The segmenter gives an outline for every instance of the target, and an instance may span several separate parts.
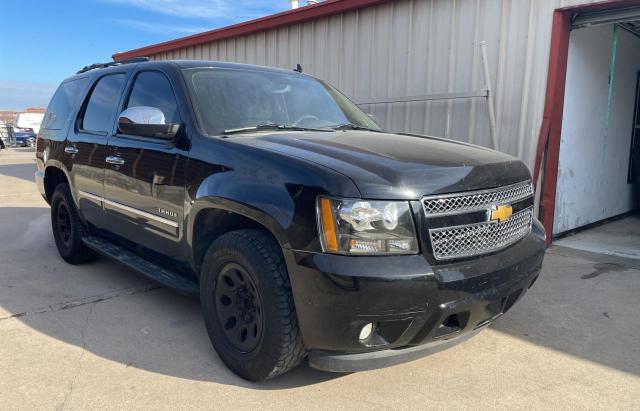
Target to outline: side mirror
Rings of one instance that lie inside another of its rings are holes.
[[[159,108],[144,106],[132,107],[125,110],[119,115],[118,122],[118,128],[120,133],[145,137],[150,137],[169,140],[173,139],[179,131],[180,124],[167,124],[163,113]]]

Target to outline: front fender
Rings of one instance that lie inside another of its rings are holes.
[[[194,230],[197,213],[206,207],[228,210],[256,221],[271,231],[283,248],[314,252],[321,251],[316,222],[316,200],[319,195],[337,195],[349,197],[359,197],[359,192],[353,182],[343,175],[319,165],[280,153],[237,144],[232,141],[208,138],[197,141],[191,153],[185,215],[189,216],[188,229],[191,236]]]
[[[193,202],[189,209],[187,225],[189,234],[189,238],[192,238],[195,228],[197,217],[202,211],[209,209],[215,209],[222,210],[237,214],[248,218],[263,226],[271,232],[277,240],[281,247],[286,248],[291,248],[291,244],[288,235],[280,222],[263,210],[242,202],[222,197],[212,196],[202,196]]]

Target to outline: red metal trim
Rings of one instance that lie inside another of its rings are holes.
[[[534,185],[538,182],[541,166],[544,172],[540,206],[540,217],[547,233],[547,244],[552,242],[560,146],[567,66],[571,20],[572,16],[578,12],[588,12],[640,5],[640,0],[611,0],[588,4],[556,9],[553,16],[549,63],[543,119],[540,131],[536,155],[534,174]]]
[[[326,0],[314,5],[304,6],[297,9],[287,11],[222,28],[140,48],[124,52],[117,53],[112,56],[115,61],[136,57],[147,56],[209,42],[246,35],[275,28],[299,23],[349,11],[372,6],[390,1],[391,0]]]
[[[568,55],[571,13],[567,11],[555,10],[553,17],[547,84],[544,112],[538,143],[534,174],[534,184],[537,184],[541,162],[546,152],[546,160],[544,164],[544,176],[540,206],[540,217],[547,233],[547,243],[551,244],[555,205],[561,130]]]

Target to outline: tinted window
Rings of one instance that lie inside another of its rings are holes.
[[[114,112],[124,80],[124,74],[106,75],[100,79],[94,88],[86,107],[81,126],[83,130],[102,133],[107,133],[111,131],[114,123]]]
[[[162,73],[149,71],[150,72],[142,72],[137,75],[135,82],[128,101],[127,108],[142,106],[154,107],[159,109],[164,113],[166,123],[175,123],[179,121],[178,109],[175,97],[170,82]]]
[[[208,135],[215,135],[226,130],[269,124],[288,126],[319,128],[331,128],[350,123],[362,127],[379,130],[379,126],[344,96],[328,85],[313,78],[296,74],[267,72],[246,70],[206,69],[187,69],[184,73],[195,104],[199,123]]]
[[[82,94],[89,80],[88,78],[82,78],[65,82],[60,85],[49,104],[48,108],[43,120],[41,128],[46,129],[62,129],[72,110],[76,108],[82,97]]]

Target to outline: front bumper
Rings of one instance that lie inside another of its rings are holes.
[[[411,360],[438,351],[468,338],[510,309],[526,292],[535,281],[540,271],[545,249],[544,234],[539,224],[534,224],[534,228],[528,236],[506,249],[493,254],[445,264],[431,264],[422,255],[373,257],[329,255],[287,250],[285,254],[303,339],[310,354],[310,365],[324,370],[345,372],[376,368]],[[364,342],[359,341],[360,329],[369,322],[376,325],[372,336]]]
[[[339,372],[343,373],[364,371],[386,367],[415,360],[447,349],[464,342],[477,334],[483,327],[476,330],[445,340],[444,339],[436,340],[419,345],[398,349],[391,349],[360,353],[348,354],[314,350],[309,353],[308,362],[311,367],[320,370],[331,372]]]

